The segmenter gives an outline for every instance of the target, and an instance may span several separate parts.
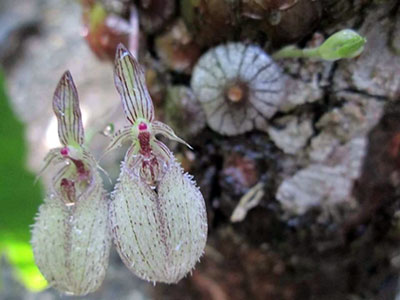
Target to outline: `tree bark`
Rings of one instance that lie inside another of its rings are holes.
[[[331,63],[300,60],[288,60],[281,63],[284,69],[303,90],[289,90],[290,97],[295,97],[295,103],[272,119],[271,126],[280,133],[274,136],[256,132],[232,138],[224,138],[208,130],[203,131],[194,146],[198,158],[191,171],[197,179],[206,198],[209,218],[209,239],[205,254],[193,274],[175,286],[156,286],[157,299],[391,299],[395,299],[398,283],[399,253],[400,133],[400,18],[399,3],[388,1],[373,4],[361,1],[320,1],[325,20],[315,28],[330,33],[345,27],[354,28],[368,40],[364,52],[359,58]],[[232,224],[230,218],[241,197],[258,182],[262,182],[264,195],[256,207],[248,211],[243,221]],[[312,135],[298,129],[303,121],[311,121]],[[314,100],[310,92],[304,90],[314,84]],[[303,137],[306,142],[298,146],[298,139]],[[342,12],[341,7],[351,8]]]

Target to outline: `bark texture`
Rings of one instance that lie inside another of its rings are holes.
[[[206,199],[209,219],[209,239],[205,255],[192,276],[173,286],[157,286],[158,299],[395,299],[397,287],[399,262],[399,222],[398,218],[400,183],[400,58],[399,54],[400,18],[399,4],[394,1],[371,3],[364,1],[320,1],[318,4],[325,19],[312,29],[330,33],[345,27],[356,28],[368,41],[364,53],[357,59],[329,63],[293,59],[280,62],[285,72],[291,76],[292,82],[287,91],[287,106],[270,121],[269,135],[255,132],[235,137],[225,138],[206,130],[201,133],[194,144],[197,160],[191,171],[197,179]],[[256,207],[250,210],[242,222],[230,223],[230,217],[242,196],[259,181],[263,184],[263,196]],[[314,40],[306,39],[312,44]]]
[[[205,254],[192,274],[175,285],[146,286],[146,294],[159,299],[282,299],[286,300],[297,299],[396,299],[400,261],[400,187],[400,6],[397,0],[378,1],[366,0],[294,0],[200,1],[181,0],[173,15],[164,20],[163,28],[151,33],[141,29],[139,59],[147,68],[146,79],[160,119],[173,121],[167,122],[194,147],[194,151],[174,149],[183,167],[194,176],[206,201],[209,235]],[[267,132],[254,131],[238,136],[224,137],[204,126],[205,120],[202,109],[190,90],[191,68],[210,47],[234,41],[258,44],[270,53],[288,43],[296,42],[301,46],[315,46],[324,38],[342,28],[353,28],[368,39],[365,50],[359,58],[332,62],[290,59],[277,62],[288,78],[285,102],[268,122]],[[122,111],[106,114],[119,104],[111,79],[109,66],[97,62],[79,35],[78,8],[68,3],[54,20],[52,10],[48,9],[48,20],[59,21],[44,30],[40,42],[27,44],[24,57],[10,74],[10,88],[15,110],[28,125],[28,135],[31,148],[30,166],[37,169],[51,142],[50,119],[43,99],[50,99],[57,75],[72,67],[82,82],[82,98],[88,117],[88,125],[100,130],[110,121],[119,129],[124,122]],[[93,295],[93,299],[132,298],[140,288],[120,262],[113,256],[111,269],[101,290]],[[121,155],[101,161],[112,177],[118,176]],[[100,154],[109,141],[100,135],[91,146],[95,154]],[[231,216],[240,203],[240,222],[231,223]],[[54,43],[54,35],[66,39],[61,45]],[[176,30],[177,19],[188,28]],[[101,3],[126,3],[130,1],[105,0]],[[50,0],[52,9],[59,5]],[[74,16],[73,20],[64,17],[68,14]],[[120,15],[127,16],[127,7]]]

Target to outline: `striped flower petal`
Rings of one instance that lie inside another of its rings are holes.
[[[82,122],[81,112],[79,107],[77,90],[69,71],[66,71],[59,82],[54,94],[53,101],[53,109],[58,121],[58,132],[60,140],[63,145],[82,145],[84,141],[84,134]]]
[[[145,82],[144,71],[136,59],[132,55],[126,47],[121,44],[119,44],[116,52],[114,77],[115,85],[120,96],[127,119],[133,124],[140,118],[144,119],[150,122],[154,120],[154,107]]]

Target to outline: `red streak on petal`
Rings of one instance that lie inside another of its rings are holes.
[[[139,141],[140,145],[140,153],[148,158],[151,154],[150,137],[150,133],[146,131],[144,132],[140,132],[138,136]]]
[[[90,175],[90,171],[86,169],[84,164],[81,160],[77,160],[70,158],[73,163],[75,164],[79,178],[79,179],[83,181],[88,179]]]
[[[64,177],[61,181],[60,186],[62,191],[66,197],[68,201],[72,203],[73,202],[75,201],[76,192],[75,187],[75,183],[72,181],[65,178]]]

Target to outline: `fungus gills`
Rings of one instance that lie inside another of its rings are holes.
[[[205,112],[208,124],[212,129],[224,135],[236,135],[256,129],[266,131],[268,119],[274,115],[283,97],[284,78],[280,69],[260,47],[253,45],[245,45],[241,43],[230,43],[226,45],[221,45],[206,52],[200,59],[194,69],[191,84],[193,91],[201,103]]]

